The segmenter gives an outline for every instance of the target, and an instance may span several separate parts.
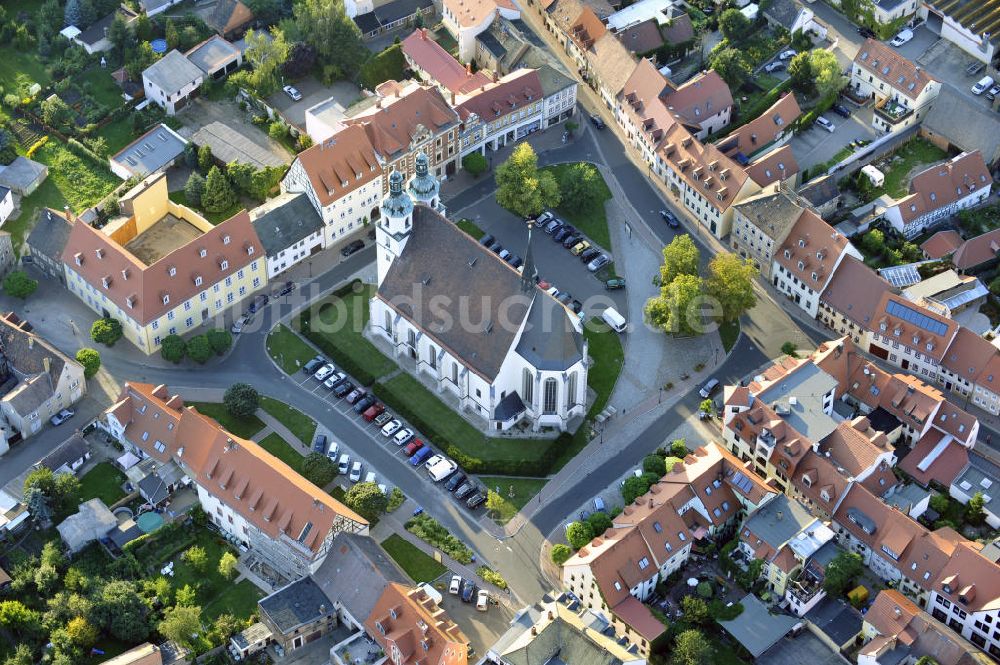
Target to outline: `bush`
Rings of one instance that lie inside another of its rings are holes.
[[[562,566],[573,554],[572,549],[567,545],[559,543],[554,545],[553,546],[550,553],[551,559],[556,565]]]
[[[487,159],[480,152],[473,152],[462,159],[462,168],[475,177],[477,177],[486,171],[488,167]]]
[[[228,388],[224,393],[223,402],[228,412],[233,415],[239,417],[248,417],[254,414],[258,408],[260,403],[260,396],[257,390],[249,384],[245,383],[235,383]]]
[[[368,521],[373,523],[386,512],[388,503],[385,495],[374,482],[361,482],[352,486],[346,493],[344,503]]]
[[[233,341],[232,335],[229,331],[221,329],[214,329],[207,332],[207,339],[213,351],[218,355],[222,355],[231,348]]]
[[[404,524],[406,529],[432,546],[437,548],[459,563],[468,564],[472,562],[472,551],[442,525],[430,516],[424,513],[413,517]]]
[[[696,590],[698,596],[705,599],[711,598],[713,594],[713,588],[711,582],[707,581],[703,581],[698,583]]]
[[[505,590],[508,588],[508,584],[501,574],[484,565],[477,568],[477,574],[485,581],[501,589]]]
[[[94,322],[91,329],[91,337],[94,342],[111,347],[123,336],[123,330],[120,322],[115,319],[109,317],[100,319]]]
[[[594,536],[592,528],[587,522],[574,521],[567,526],[566,531],[566,536],[570,546],[576,551],[590,543]]]
[[[406,498],[402,491],[398,487],[394,487],[389,496],[387,505],[386,512],[392,512],[397,509],[405,502]]]
[[[200,364],[207,362],[214,354],[213,350],[207,336],[203,334],[194,337],[189,340],[186,350],[188,357]]]
[[[271,122],[268,129],[268,135],[275,140],[280,141],[288,136],[288,128],[284,123],[279,120]]]
[[[651,473],[661,477],[666,474],[666,467],[665,458],[657,454],[653,454],[645,457],[642,464],[642,469],[644,473]]]
[[[3,290],[8,296],[24,299],[34,293],[38,286],[38,282],[27,275],[27,273],[21,270],[15,270],[7,275],[3,281]]]
[[[83,366],[85,378],[91,378],[97,373],[101,365],[101,357],[97,350],[90,348],[80,348],[76,354],[76,360]]]
[[[317,452],[312,452],[301,461],[301,474],[308,480],[319,487],[322,488],[329,484],[337,475],[337,468],[333,461],[325,455]]]
[[[593,534],[598,535],[602,534],[608,529],[612,527],[613,523],[611,517],[604,512],[596,511],[587,517],[587,522],[591,528]]]
[[[177,335],[173,334],[166,337],[162,340],[161,349],[161,355],[163,359],[176,364],[181,362],[185,356],[187,350],[187,346],[183,339]]]

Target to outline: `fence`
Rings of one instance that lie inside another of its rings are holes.
[[[919,129],[919,125],[913,125],[880,137],[869,144],[828,169],[826,174],[830,175],[846,169],[842,175],[847,176],[851,175],[862,166],[861,160],[871,157],[873,159],[881,156],[885,153],[895,149],[913,137]]]

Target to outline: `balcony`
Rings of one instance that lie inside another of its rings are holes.
[[[913,114],[913,111],[905,106],[893,100],[887,98],[876,104],[874,110],[875,114],[882,118],[886,124],[892,126],[903,122]]]
[[[823,590],[823,578],[811,569],[807,569],[800,574],[798,578],[790,583],[787,588],[800,604],[807,604],[819,593]]]

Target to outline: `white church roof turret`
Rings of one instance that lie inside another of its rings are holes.
[[[408,185],[408,192],[412,200],[416,203],[422,203],[432,208],[436,207],[439,196],[440,185],[438,179],[430,173],[428,156],[421,151],[415,158],[415,173],[411,178]]]

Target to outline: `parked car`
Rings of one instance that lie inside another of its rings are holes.
[[[476,609],[479,611],[487,611],[489,603],[489,595],[488,591],[484,589],[480,589],[477,594]]]
[[[551,235],[563,226],[562,222],[557,219],[554,219],[547,224],[546,224],[543,230],[547,234]]]
[[[328,363],[323,366],[313,375],[315,379],[321,382],[326,380],[329,376],[333,374],[336,370],[335,365]]]
[[[366,395],[366,391],[362,388],[358,387],[351,391],[346,397],[346,401],[350,404],[354,404],[364,397]]]
[[[991,101],[995,99],[998,94],[1000,94],[1000,84],[994,84],[986,94],[986,97],[991,100]]]
[[[251,322],[253,318],[252,314],[248,313],[236,320],[231,327],[231,332],[234,334],[240,334],[245,326]]]
[[[556,242],[562,243],[567,237],[575,233],[575,228],[567,224],[565,224],[553,234],[553,240]]]
[[[593,503],[595,512],[606,512],[606,506],[604,501],[602,497],[598,496],[593,499]]]
[[[385,411],[385,406],[380,402],[376,402],[368,407],[363,413],[363,417],[366,422],[372,422]]]
[[[589,272],[596,272],[610,263],[611,263],[611,259],[605,254],[601,254],[601,255],[594,259],[589,263],[587,267]]]
[[[718,387],[720,384],[719,380],[715,378],[711,378],[699,391],[699,395],[704,399],[708,399],[711,395]]]
[[[493,253],[499,256],[504,250],[503,246],[498,242],[497,242],[491,246],[490,249]]]
[[[896,34],[889,42],[891,46],[898,47],[902,46],[914,38],[914,33],[909,29],[904,29]]]
[[[384,411],[374,419],[374,424],[380,429],[388,423],[393,420],[392,414],[388,411]]]
[[[326,363],[326,359],[321,355],[318,355],[306,362],[302,369],[306,374],[315,374],[318,369]]]
[[[523,259],[516,254],[512,254],[507,260],[507,263],[516,269],[524,265]]]
[[[543,211],[535,220],[536,226],[540,228],[543,227],[556,218],[553,213],[549,211]]]
[[[469,509],[474,509],[481,505],[485,501],[486,497],[484,493],[480,491],[477,491],[471,496],[466,499],[466,504]]]
[[[765,72],[771,73],[787,69],[785,63],[780,60],[776,60],[766,64],[764,67]]]
[[[794,49],[788,49],[781,52],[778,56],[779,60],[789,60],[797,55],[797,51]]]
[[[372,394],[367,394],[359,400],[353,406],[354,413],[361,415],[370,407],[376,403],[376,398]]]
[[[280,297],[290,294],[295,288],[294,282],[290,281],[286,281],[282,288],[277,292],[277,296]]]
[[[375,472],[370,471],[365,475],[364,482],[367,483],[375,484],[377,479]]]
[[[460,596],[462,601],[468,603],[472,602],[476,590],[476,586],[471,580],[463,580],[462,587],[460,591]]]
[[[345,380],[336,386],[333,391],[334,396],[338,398],[342,398],[350,393],[355,390],[354,384],[349,380]]]
[[[569,308],[576,314],[580,314],[583,308],[582,303],[578,300],[574,300],[569,304]]]
[[[342,257],[348,257],[364,248],[364,243],[360,240],[355,240],[350,243],[341,250]]]
[[[583,252],[591,248],[591,244],[586,240],[582,240],[571,248],[571,253],[576,256],[580,256]]]
[[[574,232],[569,235],[563,240],[562,244],[564,248],[569,249],[579,243],[583,238],[581,234]]]
[[[572,300],[572,295],[567,291],[563,291],[558,294],[557,299],[560,302],[565,305],[568,305]]]
[[[847,118],[851,118],[851,113],[850,109],[846,106],[842,104],[837,103],[830,108],[836,113],[842,117]]]
[[[410,457],[409,464],[414,467],[419,467],[431,457],[434,451],[431,447],[425,445]]]
[[[491,245],[495,241],[495,237],[490,234],[486,234],[479,240],[480,244],[487,247]]]
[[[835,131],[836,127],[833,123],[824,117],[822,115],[816,119],[815,124],[819,127],[831,133]]]
[[[330,459],[332,463],[336,464],[338,460],[340,452],[339,445],[336,441],[332,441],[327,451],[326,455]]]
[[[966,75],[971,77],[979,74],[985,68],[985,64],[980,61],[975,61],[968,66],[966,70]]]
[[[462,484],[467,480],[466,476],[462,472],[457,472],[445,482],[445,488],[450,492],[454,492]]]
[[[269,296],[261,294],[255,297],[248,308],[248,313],[253,314],[262,309],[269,301]]]
[[[456,499],[462,500],[465,496],[466,497],[476,489],[475,483],[470,480],[467,480],[463,483],[462,483],[454,493]]]
[[[613,278],[605,281],[605,290],[616,290],[625,288],[626,284],[625,278]]]
[[[994,83],[994,79],[989,76],[985,76],[978,81],[972,88],[971,91],[976,95],[981,95],[991,87]]]
[[[424,447],[424,443],[419,439],[415,439],[408,443],[405,448],[404,451],[407,457],[411,457],[413,455],[419,450]]]
[[[670,228],[676,229],[680,227],[679,221],[675,215],[670,211],[662,208],[659,212],[660,215]]]
[[[393,436],[393,441],[397,446],[401,446],[407,443],[412,439],[414,435],[413,431],[408,428],[403,428],[395,433]]]
[[[501,249],[501,250],[498,254],[499,258],[505,261],[506,262],[509,257],[513,255],[512,254],[509,250],[505,249]]]
[[[349,454],[345,453],[340,456],[338,464],[338,473],[342,475],[348,473],[350,466],[351,459]]]
[[[427,470],[430,477],[435,483],[443,481],[450,477],[457,469],[457,463],[440,455],[436,455],[427,462]]]
[[[302,94],[294,86],[288,85],[283,86],[283,90],[292,100],[297,101],[302,100]]]
[[[330,389],[335,388],[338,384],[347,379],[346,374],[336,371],[331,375],[323,382],[324,386]]]
[[[401,421],[393,419],[388,422],[382,427],[381,432],[384,437],[388,438],[392,436],[402,428]]]
[[[600,255],[600,250],[595,247],[591,247],[579,254],[579,259],[584,263],[588,263],[599,255]]]
[[[875,38],[876,36],[874,32],[869,28],[865,26],[859,26],[857,29],[858,34],[865,38]]]
[[[322,434],[318,434],[315,439],[312,447],[314,451],[322,454],[326,452],[327,448],[327,437]]]
[[[449,591],[450,595],[458,595],[460,591],[463,580],[460,575],[453,575],[450,582]]]
[[[590,117],[591,122],[598,130],[602,130],[607,126],[603,120],[600,116],[596,114],[592,114]]]
[[[51,417],[49,422],[54,426],[58,426],[74,416],[75,415],[75,411],[71,409],[64,409],[59,412]]]
[[[359,482],[361,478],[363,468],[363,464],[359,461],[355,461],[352,466],[350,472],[349,476],[349,480],[354,483]]]

